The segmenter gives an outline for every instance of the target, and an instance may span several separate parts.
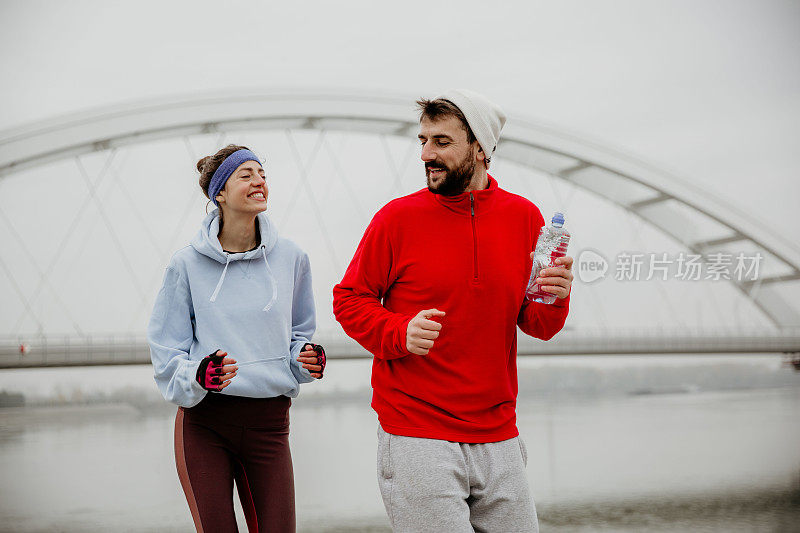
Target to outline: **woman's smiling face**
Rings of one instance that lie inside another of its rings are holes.
[[[223,190],[217,195],[217,200],[223,209],[243,213],[258,213],[266,210],[267,204],[268,190],[265,180],[265,171],[257,161],[246,161],[235,170],[228,179]]]

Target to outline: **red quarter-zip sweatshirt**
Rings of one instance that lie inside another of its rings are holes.
[[[529,200],[501,189],[490,175],[488,188],[447,198],[424,189],[388,203],[372,219],[341,282],[334,287],[334,314],[346,332],[374,355],[372,377],[372,405],[384,430],[392,434],[473,443],[495,442],[517,436],[516,419],[517,376],[516,363],[516,325],[528,334],[547,341],[563,327],[568,311],[569,296],[550,305],[525,302],[524,293],[532,265],[530,255],[544,221],[538,209]],[[406,348],[407,324],[419,311],[434,308],[447,314],[439,320],[443,327],[428,355],[412,355]]]

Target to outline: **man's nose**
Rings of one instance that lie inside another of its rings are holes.
[[[422,145],[421,158],[424,162],[432,161],[436,159],[436,154],[433,147],[427,142]]]
[[[265,181],[265,177],[263,176],[257,175],[257,177],[255,181],[254,182],[256,186],[260,186],[264,185]]]

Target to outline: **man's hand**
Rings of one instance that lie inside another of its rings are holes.
[[[543,269],[539,272],[536,281],[540,286],[543,291],[555,294],[558,298],[563,299],[567,297],[570,293],[572,281],[574,277],[571,271],[573,263],[573,257],[565,256],[555,259],[556,266]],[[532,252],[530,255],[532,260],[534,255]]]
[[[407,332],[407,342],[406,347],[409,352],[419,355],[427,355],[434,344],[435,339],[439,337],[439,332],[442,328],[442,324],[430,319],[434,317],[441,317],[445,316],[445,312],[434,309],[422,310],[408,323]]]

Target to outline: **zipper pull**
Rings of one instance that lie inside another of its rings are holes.
[[[473,194],[474,193],[470,192],[470,199],[471,211],[471,215],[473,216],[475,215],[474,204],[474,199]]]

